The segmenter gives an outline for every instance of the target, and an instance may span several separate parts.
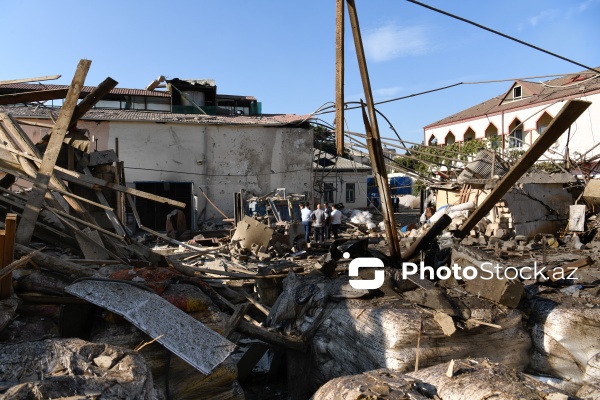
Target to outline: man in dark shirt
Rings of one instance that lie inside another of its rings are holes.
[[[329,240],[331,235],[331,218],[332,210],[328,203],[329,202],[324,202],[324,211],[327,215],[324,226],[324,238],[328,240]]]
[[[321,203],[316,203],[316,209],[312,212],[311,217],[313,221],[312,225],[314,229],[314,241],[318,243],[323,241],[323,230],[326,220],[328,216],[325,211],[321,209]]]

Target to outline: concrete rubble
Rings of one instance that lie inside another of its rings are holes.
[[[235,218],[169,235],[145,227],[139,220],[132,195],[182,208],[180,202],[129,188],[119,169],[123,167],[114,152],[101,155],[78,154],[65,167],[53,159],[46,184],[37,177],[51,150],[40,151],[23,133],[17,121],[3,113],[0,126],[0,169],[8,176],[25,177],[35,185],[33,190],[14,191],[2,185],[2,263],[0,270],[0,398],[262,399],[412,398],[417,399],[600,399],[600,238],[596,238],[599,196],[594,179],[575,189],[573,177],[520,173],[499,160],[494,175],[483,176],[479,159],[459,179],[436,187],[436,204],[423,204],[422,210],[412,211],[416,196],[405,199],[409,214],[397,213],[391,222],[375,207],[353,211],[336,204],[343,214],[339,238],[305,242],[298,204],[310,201],[305,195],[273,193],[236,196]],[[399,240],[401,257],[390,257],[390,223]],[[384,283],[378,288],[355,288],[356,281],[372,281],[381,271]],[[123,223],[126,202],[138,225],[134,234]],[[377,258],[384,266],[376,270],[354,267],[366,258]],[[507,190],[498,189],[508,177],[514,181]],[[55,150],[69,147],[60,140]],[[483,208],[485,216],[474,218]]]

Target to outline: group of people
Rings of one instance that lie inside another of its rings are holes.
[[[334,239],[338,239],[339,230],[342,215],[341,211],[337,209],[335,205],[329,206],[328,202],[324,202],[323,205],[317,202],[315,210],[310,210],[310,204],[307,202],[300,205],[301,219],[304,226],[305,234],[305,242],[310,243],[311,228],[313,228],[314,234],[314,242],[322,242],[330,239],[332,234]]]

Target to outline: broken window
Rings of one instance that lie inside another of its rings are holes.
[[[355,183],[346,183],[346,202],[349,203],[354,203],[355,201],[355,192],[356,194],[355,187]]]

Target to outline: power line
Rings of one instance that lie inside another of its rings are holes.
[[[456,19],[467,23],[482,29],[498,35],[521,44],[550,55],[579,66],[600,73],[600,71],[570,59],[549,51],[516,38],[495,30],[482,25],[464,18],[436,8],[420,2],[415,0],[407,0],[407,1],[431,10]]]

